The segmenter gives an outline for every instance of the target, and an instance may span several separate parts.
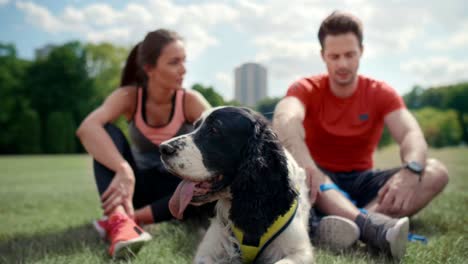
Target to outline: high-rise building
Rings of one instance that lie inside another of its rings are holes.
[[[259,64],[255,63],[245,63],[235,69],[235,99],[244,105],[249,106],[253,106],[259,101],[267,96],[267,72],[266,68]]]
[[[45,59],[56,46],[57,45],[51,44],[47,44],[44,46],[36,49],[35,52],[36,59]]]

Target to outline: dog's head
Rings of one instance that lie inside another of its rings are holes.
[[[244,218],[246,214],[254,213],[257,221],[272,222],[278,215],[287,211],[296,193],[289,183],[286,156],[276,136],[265,118],[251,110],[246,108],[230,107],[221,107],[204,114],[195,124],[196,129],[192,133],[178,137],[162,143],[160,147],[162,161],[169,171],[183,179],[170,202],[171,213],[181,219],[183,211],[188,204],[201,204],[223,198],[231,198],[232,202],[230,214],[232,220],[239,226],[251,225],[251,219]],[[259,228],[256,224],[252,229],[262,232]]]

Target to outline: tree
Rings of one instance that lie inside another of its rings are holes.
[[[424,91],[424,89],[420,86],[414,86],[412,90],[410,92],[403,96],[405,103],[409,109],[418,109],[420,108],[422,104],[421,99],[421,95]]]
[[[414,112],[415,116],[419,123],[427,141],[430,146],[434,147],[438,147],[449,146],[459,144],[462,136],[462,129],[458,120],[456,111],[452,110],[440,110],[435,108],[427,107],[421,109]]]
[[[225,105],[230,106],[236,106],[238,107],[243,106],[240,102],[234,99],[233,100],[227,101],[226,100]]]
[[[86,53],[82,44],[78,42],[70,42],[60,46],[54,47],[47,56],[39,58],[32,64],[27,73],[27,94],[31,102],[32,108],[36,110],[40,117],[43,138],[42,142],[44,150],[48,148],[46,140],[47,126],[46,122],[52,112],[63,112],[70,113],[70,119],[76,128],[77,122],[82,120],[87,113],[89,113],[94,106],[92,100],[94,96],[93,82],[88,76],[86,64]],[[74,136],[73,132],[70,136]]]
[[[31,109],[27,109],[27,110],[23,112],[17,113],[16,118],[16,122],[13,123],[10,131],[14,134],[15,138],[14,140],[16,152],[21,154],[26,153],[42,153],[41,144],[41,131],[40,120],[37,112]]]
[[[468,125],[463,116],[468,114],[468,92],[468,83],[466,82],[452,85],[433,87],[427,89],[423,89],[417,86],[413,88],[413,90],[404,96],[405,101],[409,109],[421,109],[425,107],[430,107],[445,110],[452,109],[456,111],[456,119],[461,127],[462,135],[461,140],[468,142]]]
[[[462,83],[453,86],[447,91],[448,95],[446,97],[445,104],[445,108],[449,108],[453,109],[457,111],[457,117],[459,121],[462,128],[462,132],[463,134],[462,139],[468,143],[468,123],[463,116],[468,115],[468,83]]]
[[[18,123],[25,115],[30,116],[31,110],[30,103],[25,94],[25,88],[24,81],[26,76],[26,72],[31,62],[17,58],[16,47],[11,44],[4,44],[0,43],[0,96],[1,100],[0,107],[0,153],[16,153],[24,148],[18,145],[20,140],[24,140],[18,132]],[[31,146],[33,152],[37,151],[40,146]],[[30,135],[33,137],[36,135]]]
[[[204,97],[210,104],[213,107],[225,105],[225,102],[222,96],[215,91],[212,86],[206,87],[202,86],[204,85],[198,84],[194,84],[192,87],[193,90],[197,91],[204,96]]]
[[[257,103],[255,109],[266,117],[270,120],[272,120],[273,116],[274,110],[277,104],[281,99],[280,97],[276,97],[272,98],[268,97],[263,99]]]
[[[88,44],[85,46],[86,60],[86,67],[89,78],[92,80],[94,89],[92,101],[94,108],[102,103],[105,98],[114,90],[120,86],[120,82],[121,72],[128,54],[128,49],[121,47],[115,46],[109,43],[101,43],[99,44]]]
[[[73,122],[71,113],[65,112],[53,112],[49,114],[46,124],[45,143],[45,151],[48,153],[73,153],[76,147],[75,142],[74,132],[76,128],[75,123]]]

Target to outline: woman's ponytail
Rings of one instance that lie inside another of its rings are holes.
[[[144,84],[143,75],[144,75],[140,66],[138,62],[138,50],[140,46],[141,42],[137,44],[136,44],[131,51],[128,56],[124,67],[122,71],[120,85],[120,87],[131,85],[135,85],[139,86]]]

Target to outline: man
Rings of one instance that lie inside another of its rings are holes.
[[[347,13],[334,12],[321,23],[318,35],[321,46],[321,56],[327,67],[327,74],[304,78],[291,85],[285,98],[280,101],[275,110],[273,124],[281,141],[306,171],[310,188],[310,197],[320,212],[330,216],[322,218],[318,228],[320,241],[335,249],[343,249],[353,244],[359,238],[368,245],[399,259],[405,254],[409,223],[408,216],[413,215],[423,208],[444,188],[448,181],[448,174],[444,165],[436,159],[427,159],[427,144],[419,126],[414,118],[406,108],[402,99],[390,86],[382,82],[357,74],[360,60],[364,50],[363,43],[362,24],[357,18]],[[372,169],[373,164],[372,155],[382,134],[384,124],[400,147],[401,167],[381,171]]]

